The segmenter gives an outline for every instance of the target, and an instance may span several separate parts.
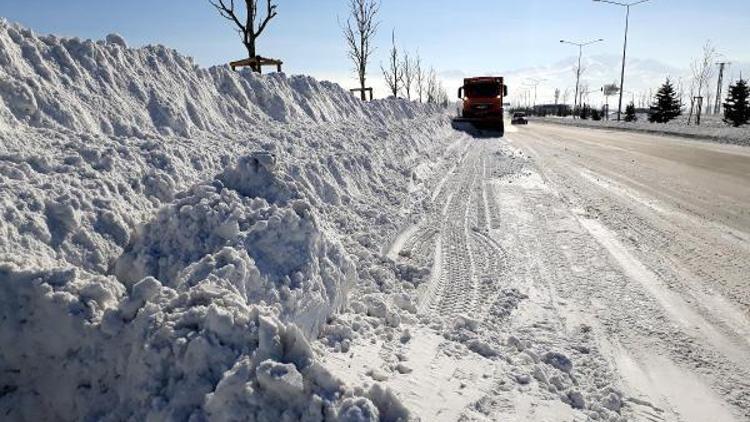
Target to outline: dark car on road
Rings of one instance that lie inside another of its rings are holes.
[[[528,124],[528,121],[526,117],[525,113],[519,112],[515,113],[514,113],[512,118],[511,123],[515,125],[520,124],[524,125]]]

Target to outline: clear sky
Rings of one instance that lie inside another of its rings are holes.
[[[469,74],[510,70],[554,63],[576,54],[574,47],[560,45],[559,39],[583,40],[602,37],[605,43],[591,47],[589,54],[621,54],[625,9],[588,0],[382,0],[376,55],[372,69],[373,77],[380,73],[377,66],[385,57],[391,30],[395,28],[398,44],[409,50],[419,50],[424,60],[446,75],[459,71]],[[37,32],[100,39],[110,32],[121,33],[132,46],[155,43],[165,44],[193,57],[202,65],[212,65],[243,57],[244,51],[229,23],[218,16],[206,0],[0,0],[0,15],[28,26]],[[750,0],[654,0],[632,9],[630,55],[644,59],[656,59],[673,66],[685,68],[707,39],[711,39],[728,59],[750,62]],[[265,56],[283,58],[288,73],[304,73],[353,85],[338,19],[345,19],[347,0],[277,0],[280,14],[270,25],[259,44],[259,52]]]

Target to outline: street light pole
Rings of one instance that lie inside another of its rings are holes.
[[[600,42],[605,41],[602,39],[595,40],[583,43],[573,42],[564,40],[560,40],[560,43],[573,45],[578,47],[579,49],[578,65],[576,73],[576,84],[574,102],[574,112],[578,105],[578,98],[580,83],[581,71],[582,57],[583,47]]]
[[[546,81],[547,79],[528,78],[530,79],[528,80],[532,82],[530,83],[526,82],[525,81],[524,86],[533,87],[534,89],[534,97],[533,104],[535,108],[537,101],[537,90],[540,83]]]
[[[632,3],[622,3],[614,1],[604,0],[592,0],[595,2],[607,3],[627,8],[626,9],[625,34],[624,38],[623,55],[621,73],[621,79],[619,100],[618,113],[618,121],[621,121],[623,98],[623,94],[625,73],[627,49],[628,42],[629,22],[630,11],[631,7],[650,1],[651,0],[643,0]]]

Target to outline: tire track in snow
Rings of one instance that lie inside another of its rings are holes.
[[[442,188],[436,197],[436,205],[443,203],[441,211],[430,216],[428,226],[438,228],[438,233],[433,254],[434,260],[432,275],[427,289],[420,302],[419,311],[426,314],[436,314],[443,317],[451,318],[461,314],[468,315],[474,311],[478,296],[478,282],[476,276],[474,253],[470,244],[470,235],[473,226],[471,213],[477,181],[482,178],[484,172],[480,168],[484,165],[481,159],[483,148],[468,148],[472,144],[467,144],[467,154],[457,165],[452,175],[441,183]]]

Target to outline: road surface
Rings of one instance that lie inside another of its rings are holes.
[[[446,157],[444,168],[430,184],[432,207],[394,243],[390,254],[395,260],[431,268],[430,278],[419,288],[418,322],[408,339],[354,346],[349,356],[331,364],[343,378],[373,378],[389,385],[422,420],[570,420],[741,421],[750,417],[750,148],[715,144],[643,134],[533,124],[528,127],[512,128],[504,139],[472,139],[463,135]]]

